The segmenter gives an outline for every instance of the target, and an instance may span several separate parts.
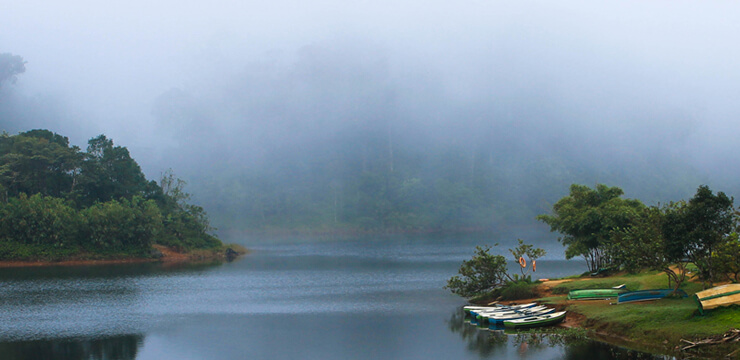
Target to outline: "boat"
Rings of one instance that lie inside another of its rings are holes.
[[[533,302],[534,303],[529,303],[518,305],[506,306],[502,305],[488,306],[466,306],[463,308],[464,312],[473,315],[479,312],[490,311],[509,311],[516,310],[533,307],[537,304]]]
[[[546,308],[536,311],[524,311],[516,313],[502,314],[494,314],[488,317],[488,321],[500,324],[507,320],[513,320],[530,317],[542,315],[550,313],[555,310],[552,308]]]
[[[537,312],[546,309],[546,307],[542,305],[538,306],[522,309],[513,310],[497,311],[481,311],[476,313],[476,317],[480,322],[480,320],[485,321],[489,318],[493,316],[498,316],[512,314],[518,314],[526,312]]]
[[[538,306],[530,307],[523,309],[514,310],[498,311],[482,311],[475,314],[475,318],[477,319],[479,323],[484,323],[488,322],[488,319],[494,316],[499,316],[515,314],[529,313],[541,311],[547,308],[547,307],[543,305]]]
[[[729,306],[735,304],[740,305],[740,284],[728,284],[726,285],[722,285],[698,292],[694,295],[694,299],[698,304],[700,313],[704,315],[704,311],[714,309],[718,307]]]
[[[653,289],[649,290],[643,290],[627,292],[623,293],[618,296],[617,303],[619,304],[631,302],[646,301],[655,300],[659,299],[664,298],[674,293],[674,289]],[[684,290],[679,289],[675,292],[679,295],[683,297],[688,297]]]
[[[503,323],[506,328],[515,328],[513,329],[526,328],[548,326],[556,324],[564,320],[566,315],[566,311],[556,312],[542,315],[523,318],[519,319],[509,320],[504,321]]]
[[[589,289],[573,290],[568,293],[567,299],[572,300],[582,300],[599,299],[603,299],[614,298],[623,293],[628,291],[625,289],[618,289],[611,288],[607,289]]]

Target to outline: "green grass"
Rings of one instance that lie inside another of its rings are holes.
[[[668,282],[666,273],[656,271],[651,271],[634,274],[622,274],[614,276],[599,278],[583,277],[573,278],[572,281],[563,283],[556,286],[552,289],[553,294],[567,294],[570,290],[589,289],[596,289],[609,288],[623,284],[626,285],[627,290],[631,291],[649,289],[663,289],[668,288]],[[701,285],[696,283],[686,282],[680,287],[691,294],[701,290]]]
[[[697,305],[690,295],[702,290],[701,283],[687,282],[680,287],[690,294],[688,298],[670,298],[653,301],[611,305],[615,300],[566,301],[564,296],[553,296],[541,299],[542,302],[552,304],[565,304],[568,310],[586,316],[583,326],[600,332],[634,340],[638,344],[650,346],[663,352],[670,352],[679,344],[681,339],[700,339],[724,333],[730,329],[740,327],[740,307],[722,308],[711,311],[703,316],[699,314]],[[635,290],[659,288],[668,288],[667,276],[661,272],[652,271],[635,274],[623,274],[602,278],[579,278],[572,281],[560,284],[553,288],[553,294],[567,294],[569,290],[582,289],[607,288],[624,283],[629,290]],[[710,351],[708,356],[713,357],[712,351],[718,354],[729,354],[726,347],[715,347],[706,351]]]

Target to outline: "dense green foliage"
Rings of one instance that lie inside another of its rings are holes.
[[[221,245],[220,241],[208,233],[212,230],[203,208],[187,203],[188,196],[182,189],[184,183],[169,172],[163,180],[166,190],[154,181],[147,181],[139,166],[125,147],[117,146],[103,135],[90,139],[86,153],[75,146],[70,146],[67,138],[47,130],[33,130],[13,136],[0,135],[0,259],[60,259],[80,254],[94,254],[102,256],[149,256],[152,244],[161,244],[183,249],[212,248]]]
[[[668,277],[668,286],[676,290],[681,286],[686,278],[688,261],[682,253],[669,251],[672,245],[673,239],[664,235],[668,229],[665,219],[665,213],[676,211],[680,204],[672,203],[662,208],[655,206],[643,209],[641,216],[636,220],[634,226],[615,230],[609,247],[612,258],[614,264],[619,265],[630,272],[636,272],[641,269],[649,269],[663,271]]]
[[[566,256],[581,255],[585,257],[591,271],[605,267],[621,268],[632,271],[646,268],[663,271],[668,275],[669,285],[677,289],[685,280],[689,263],[696,267],[698,279],[710,283],[717,280],[738,280],[740,252],[740,245],[737,234],[738,218],[733,205],[733,199],[722,192],[715,194],[705,185],[700,186],[691,200],[671,203],[665,206],[646,207],[636,200],[623,200],[618,197],[622,195],[621,189],[598,185],[596,191],[580,185],[571,185],[571,194],[558,201],[553,208],[553,215],[542,215],[537,218],[551,225],[551,230],[561,232],[561,242],[567,247]]]
[[[665,234],[672,239],[670,251],[677,254],[681,254],[695,265],[699,270],[699,276],[703,279],[711,282],[718,277],[717,268],[718,264],[713,261],[717,258],[712,256],[722,245],[728,242],[736,242],[738,238],[731,236],[737,227],[737,220],[732,199],[722,192],[715,194],[706,186],[700,186],[695,195],[683,206],[666,214]]]
[[[644,206],[639,200],[627,199],[622,199],[623,191],[617,187],[608,187],[599,183],[595,190],[583,185],[572,184],[570,188],[570,194],[557,202],[553,207],[553,215],[541,215],[536,217],[550,226],[552,231],[561,233],[560,242],[567,247],[565,257],[569,259],[578,256],[582,256],[586,259],[590,272],[609,266],[612,255],[608,252],[613,230],[618,229],[630,228]]]
[[[506,259],[501,255],[495,255],[490,253],[490,247],[484,247],[476,246],[475,253],[471,260],[464,260],[459,270],[459,276],[454,276],[447,281],[446,288],[455,294],[468,298],[482,294],[504,286],[510,279],[507,270]]]

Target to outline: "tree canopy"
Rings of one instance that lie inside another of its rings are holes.
[[[609,265],[611,261],[611,255],[608,250],[612,232],[616,229],[630,227],[645,207],[639,200],[621,198],[623,190],[617,187],[609,187],[599,183],[594,190],[584,185],[573,184],[570,188],[570,194],[564,197],[554,204],[551,215],[538,215],[537,219],[548,224],[553,232],[558,232],[562,235],[558,239],[566,248],[566,259],[582,256],[586,259],[590,271],[595,271]]]
[[[32,130],[13,136],[3,134],[0,139],[0,259],[59,259],[82,253],[91,253],[108,256],[147,256],[153,243],[185,249],[218,247],[222,243],[210,233],[213,229],[203,208],[187,202],[189,196],[183,191],[184,181],[177,179],[171,171],[162,180],[166,187],[166,192],[156,181],[147,181],[139,166],[125,147],[117,146],[103,134],[90,139],[86,153],[76,146],[70,146],[68,138],[47,130]]]
[[[688,263],[694,264],[699,271],[697,275],[702,281],[710,283],[717,280],[738,280],[740,252],[740,242],[738,238],[738,215],[734,208],[734,199],[721,192],[714,193],[707,185],[699,186],[694,196],[687,201],[670,202],[666,205],[646,207],[637,200],[621,199],[622,192],[619,188],[600,185],[594,190],[584,186],[573,184],[569,195],[563,198],[553,206],[553,215],[541,215],[537,218],[551,226],[551,230],[563,234],[559,239],[566,247],[567,258],[580,255],[585,257],[591,271],[607,266],[633,271],[644,268],[664,271],[668,275],[669,283],[676,289],[686,280]]]
[[[699,270],[701,278],[710,282],[717,278],[717,271],[716,256],[713,256],[718,248],[732,239],[731,235],[737,227],[737,220],[733,204],[734,199],[721,192],[714,194],[707,185],[702,185],[697,190],[696,194],[687,202],[681,203],[681,206],[670,209],[666,214],[666,220],[664,224],[664,235],[669,238],[670,247],[669,251],[674,257],[683,256],[696,265]]]

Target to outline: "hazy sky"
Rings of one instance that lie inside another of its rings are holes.
[[[406,113],[426,109],[415,121],[428,121],[429,129],[447,129],[459,111],[485,122],[491,114],[511,113],[510,124],[533,130],[583,135],[584,142],[611,137],[645,151],[646,143],[667,143],[660,148],[681,147],[679,154],[700,167],[719,170],[737,166],[737,134],[740,129],[740,2],[654,1],[350,1],[328,0],[308,1],[158,1],[26,0],[3,2],[0,12],[0,51],[21,55],[29,63],[14,90],[59,113],[29,124],[17,124],[18,129],[46,127],[69,136],[78,145],[102,132],[128,148],[149,175],[158,173],[163,149],[180,146],[175,138],[183,129],[169,131],[156,117],[155,105],[163,95],[178,91],[206,105],[233,107],[236,101],[222,100],[225,92],[253,91],[253,98],[283,106],[294,98],[331,107],[341,95],[316,100],[316,88],[350,93],[349,103],[376,88],[388,89]],[[230,116],[244,111],[208,109],[204,127],[225,133],[245,130],[245,122],[266,120]],[[320,76],[323,68],[329,77],[350,79],[338,85]],[[296,76],[315,88],[296,89]]]

